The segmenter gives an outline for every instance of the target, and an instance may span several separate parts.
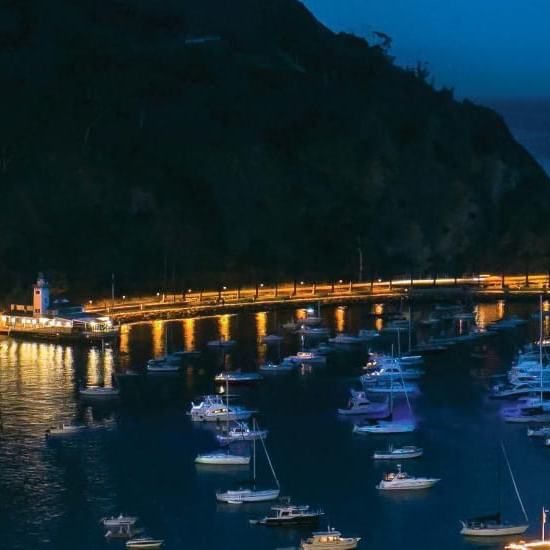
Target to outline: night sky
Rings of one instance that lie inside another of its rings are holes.
[[[437,85],[453,87],[458,96],[481,97],[541,97],[550,95],[550,0],[303,0],[304,4],[330,29],[366,36],[373,31],[385,32],[394,38],[392,53],[399,64],[409,66],[420,60],[428,63]]]

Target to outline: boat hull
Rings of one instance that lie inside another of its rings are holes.
[[[235,491],[228,491],[224,493],[217,493],[216,497],[218,501],[227,503],[236,504],[251,502],[260,502],[278,499],[280,492],[277,488],[272,490],[265,490],[257,491],[253,490]]]
[[[430,488],[440,481],[439,479],[427,479],[425,480],[418,480],[410,481],[406,483],[401,483],[397,484],[392,482],[381,481],[376,487],[378,490],[391,491],[400,491],[419,490],[423,489]]]
[[[198,455],[195,460],[195,464],[216,465],[248,465],[250,462],[250,457],[246,456],[237,455],[221,454],[211,454],[209,455]]]
[[[528,529],[529,525],[525,524],[521,525],[505,525],[489,527],[481,527],[477,528],[473,527],[469,527],[463,524],[460,534],[465,536],[486,537],[506,536],[519,535],[524,533]]]
[[[360,539],[351,539],[332,543],[324,543],[326,544],[318,543],[314,544],[306,542],[302,542],[299,550],[349,550],[356,549],[358,545]]]
[[[374,460],[398,460],[420,458],[423,454],[423,450],[416,450],[418,451],[396,454],[385,452],[376,452],[372,455]]]
[[[313,515],[308,515],[300,516],[289,518],[265,518],[264,520],[260,520],[257,524],[268,526],[283,527],[287,526],[306,525],[314,525],[319,522],[320,516],[311,514]]]

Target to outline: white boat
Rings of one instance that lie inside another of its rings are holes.
[[[539,407],[520,408],[509,410],[511,409],[506,410],[503,415],[504,420],[509,423],[546,423],[550,422],[550,412],[548,412],[539,406]]]
[[[415,423],[410,421],[385,421],[381,420],[373,424],[356,425],[353,429],[353,433],[364,434],[390,434],[409,433],[415,431],[416,427]]]
[[[296,369],[294,363],[288,362],[283,361],[278,364],[270,362],[264,364],[259,366],[258,370],[264,374],[286,374],[291,372]]]
[[[500,461],[498,471],[498,510],[495,514],[476,517],[465,521],[461,521],[462,527],[460,534],[467,536],[482,537],[488,537],[518,535],[523,533],[528,529],[529,525],[527,516],[508,458],[504,445],[501,443],[502,452],[505,459],[513,486],[524,516],[525,521],[521,523],[513,524],[502,521],[500,509],[501,494],[500,473]]]
[[[128,516],[121,514],[118,516],[105,517],[100,520],[100,522],[104,527],[109,529],[121,527],[123,525],[128,525],[133,526],[138,520],[138,518],[134,516]]]
[[[343,537],[340,532],[329,528],[328,531],[313,532],[311,536],[301,542],[300,550],[349,550],[356,549],[361,538],[359,537]]]
[[[141,537],[132,539],[126,542],[126,548],[134,549],[150,550],[154,550],[162,548],[164,544],[164,540],[159,539],[155,539],[148,537]]]
[[[233,383],[245,383],[259,381],[263,378],[260,374],[253,372],[248,372],[234,371],[232,372],[224,371],[215,376],[215,381],[219,382],[223,382],[227,381]]]
[[[268,430],[262,430],[254,428],[251,429],[245,422],[237,422],[235,426],[227,430],[227,433],[219,434],[216,437],[219,442],[224,445],[239,441],[251,441],[268,438]]]
[[[431,487],[440,481],[440,478],[418,477],[411,476],[405,472],[402,471],[400,463],[397,466],[397,472],[393,472],[386,474],[382,480],[376,486],[377,489],[382,490],[417,490]]]
[[[424,359],[422,355],[403,355],[397,358],[397,362],[403,367],[405,367],[411,365],[417,365],[423,363]]]
[[[420,369],[403,369],[397,362],[393,362],[375,369],[371,369],[365,374],[360,377],[361,384],[370,384],[382,382],[387,382],[392,380],[399,381],[403,380],[408,381],[417,380],[425,374],[424,370]]]
[[[410,459],[417,458],[423,455],[423,449],[419,447],[413,446],[393,447],[393,445],[390,445],[387,450],[376,450],[374,453],[372,458],[375,460],[393,460]]]
[[[268,334],[261,337],[260,338],[260,342],[266,344],[278,343],[282,341],[284,339],[282,336],[274,334]]]
[[[207,346],[213,348],[223,348],[235,346],[236,342],[235,340],[220,338],[222,339],[208,341]]]
[[[514,398],[520,396],[524,396],[533,393],[541,391],[545,393],[550,393],[550,385],[546,384],[541,387],[534,381],[530,382],[526,382],[511,384],[498,384],[493,386],[490,397],[495,398]]]
[[[209,453],[199,454],[195,459],[195,464],[214,465],[249,465],[250,461],[250,457],[248,456],[234,454],[222,452]]]
[[[545,438],[550,437],[550,427],[546,426],[536,429],[527,428],[527,436],[530,437],[543,437]]]
[[[323,365],[325,365],[327,361],[326,357],[315,352],[309,351],[300,351],[295,355],[286,357],[284,360],[285,361],[297,364]]]
[[[351,396],[348,402],[348,408],[338,408],[338,414],[343,415],[359,415],[370,416],[378,419],[381,418],[385,418],[390,415],[390,408],[388,400],[381,402],[371,402],[366,396],[365,391],[359,391],[351,390]]]
[[[322,337],[330,335],[330,329],[327,327],[319,327],[303,326],[298,329],[297,333],[306,336],[317,336]]]
[[[323,510],[311,510],[308,505],[292,505],[288,503],[270,508],[276,513],[274,515],[268,516],[258,520],[249,520],[249,523],[253,525],[280,526],[288,526],[292,527],[298,525],[309,525],[317,523],[324,514]]]
[[[260,440],[275,482],[277,488],[267,489],[256,489],[255,485],[256,479],[256,439],[253,440],[253,450],[252,454],[253,462],[253,477],[252,475],[253,484],[253,488],[241,488],[234,490],[228,490],[224,492],[217,492],[216,497],[218,501],[233,504],[239,504],[247,502],[260,502],[274,500],[278,498],[280,493],[280,485],[276,475],[263,438]],[[254,421],[253,430],[258,430],[256,421]]]
[[[152,359],[147,362],[147,372],[153,374],[160,374],[167,373],[165,374],[174,373],[178,373],[180,370],[180,365],[169,362],[163,359]]]
[[[228,405],[222,401],[221,397],[217,395],[206,395],[203,400],[198,405],[193,402],[190,412],[188,413],[193,421],[212,421],[216,422],[223,421],[232,421],[245,420],[258,411],[238,406]]]
[[[95,386],[97,387],[80,388],[79,393],[81,397],[92,398],[97,398],[104,399],[117,397],[119,396],[119,392],[118,388],[111,387]]]
[[[87,429],[87,426],[82,424],[63,424],[59,426],[53,426],[49,428],[45,431],[45,435],[47,438],[51,437],[68,435],[80,432]]]

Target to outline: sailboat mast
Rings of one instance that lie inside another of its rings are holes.
[[[399,326],[397,329],[397,334],[398,354],[398,358],[402,357],[401,356],[401,336],[400,338],[401,329]]]
[[[269,465],[278,489],[280,489],[280,484],[275,472],[274,468],[267,450],[264,439],[263,437],[259,437],[262,444]]]
[[[503,453],[508,469],[510,476],[512,480],[515,492],[519,502],[526,522],[529,522],[528,517],[522,500],[517,486],[516,481],[511,468],[507,454],[506,449],[503,442],[501,442],[501,446]]]

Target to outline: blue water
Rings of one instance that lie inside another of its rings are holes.
[[[137,515],[149,534],[166,539],[166,549],[264,549],[297,546],[304,532],[250,526],[247,520],[265,515],[271,503],[236,506],[216,504],[215,492],[249,476],[246,468],[195,467],[195,453],[215,448],[213,426],[192,425],[186,414],[191,397],[214,388],[213,377],[225,362],[249,370],[266,357],[277,357],[278,349],[257,345],[257,337],[292,317],[293,311],[238,315],[181,322],[142,324],[124,328],[120,351],[81,348],[8,339],[0,341],[0,408],[2,423],[0,446],[0,549],[79,549],[124,548],[123,541],[105,542],[99,518],[121,512]],[[487,399],[489,376],[506,370],[518,346],[536,335],[536,322],[488,341],[491,356],[485,361],[473,361],[466,346],[428,360],[426,375],[411,403],[420,428],[416,434],[390,437],[396,443],[412,443],[425,447],[425,457],[405,464],[411,474],[441,476],[442,482],[432,489],[411,494],[379,494],[374,487],[389,465],[370,460],[373,450],[387,445],[388,437],[352,435],[352,420],[338,418],[334,411],[347,401],[348,388],[356,384],[368,350],[331,354],[327,367],[301,372],[286,378],[267,379],[243,393],[243,401],[260,409],[259,422],[271,431],[267,443],[285,496],[326,510],[328,522],[345,533],[363,536],[360,548],[457,549],[469,546],[457,532],[460,517],[493,511],[496,501],[496,469],[499,441],[504,439],[532,522],[530,535],[538,534],[538,510],[549,502],[549,449],[525,437],[525,426],[504,425],[499,414],[502,403]],[[77,398],[78,382],[109,383],[112,373],[130,367],[142,370],[146,358],[164,353],[164,346],[204,349],[206,341],[222,334],[238,340],[240,345],[228,356],[206,351],[202,360],[188,366],[180,377],[143,377],[122,380],[119,404],[90,405]],[[374,326],[371,304],[343,308],[323,308],[323,316],[331,327],[350,331]],[[531,305],[482,304],[476,312],[482,324],[510,312],[527,316]],[[64,421],[83,421],[91,427],[87,432],[46,442],[43,430]],[[520,519],[520,511],[508,479],[503,484],[504,511],[509,519]],[[259,480],[270,484],[270,475],[263,456],[258,455]],[[297,336],[288,335],[280,350],[285,354],[297,350]],[[397,403],[397,416],[408,413],[404,402]],[[388,350],[394,341],[388,338],[378,345]]]

